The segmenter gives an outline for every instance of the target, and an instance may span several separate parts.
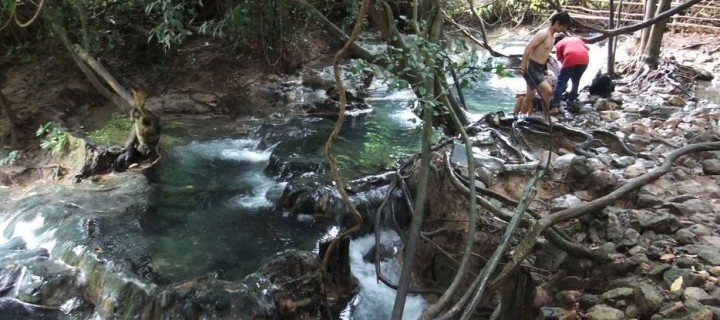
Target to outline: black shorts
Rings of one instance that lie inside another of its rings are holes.
[[[536,62],[532,60],[529,60],[527,68],[523,74],[523,79],[524,77],[526,83],[531,89],[535,90],[545,79],[544,77],[546,68],[545,65]]]

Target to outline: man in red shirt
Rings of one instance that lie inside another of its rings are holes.
[[[553,96],[552,103],[553,108],[560,107],[562,95],[567,88],[567,84],[568,80],[572,81],[572,89],[567,97],[567,101],[574,101],[578,95],[579,83],[582,76],[586,70],[589,62],[589,48],[580,37],[567,36],[560,34],[555,38],[555,47],[557,59],[562,63],[562,68],[558,77]]]

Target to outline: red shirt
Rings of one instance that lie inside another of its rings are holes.
[[[555,46],[557,59],[562,62],[562,67],[565,68],[577,65],[587,65],[589,62],[588,48],[581,38],[575,37],[567,37],[559,41]]]

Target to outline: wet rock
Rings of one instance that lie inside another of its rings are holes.
[[[603,304],[599,304],[594,306],[588,310],[587,314],[588,314],[589,319],[594,320],[621,320],[625,318],[625,315],[623,311],[619,310]]]
[[[695,267],[700,267],[700,265],[696,259],[692,257],[686,255],[682,255],[675,258],[675,263],[678,267],[683,268],[687,268],[687,269]]]
[[[622,156],[612,160],[610,163],[612,165],[616,168],[626,168],[634,164],[636,159],[634,157],[630,156]]]
[[[582,277],[588,274],[590,270],[592,270],[595,266],[591,260],[582,258],[575,258],[569,257],[571,258],[566,259],[561,266],[562,270],[564,270],[570,275],[574,275]]]
[[[627,260],[628,265],[632,268],[634,268],[638,267],[642,265],[649,265],[651,262],[645,253],[639,253],[629,257]]]
[[[610,172],[597,172],[597,171],[593,173],[592,185],[594,189],[599,192],[606,192],[610,190],[615,189],[620,182],[621,178],[618,176]]]
[[[570,166],[574,159],[574,158],[579,157],[573,153],[569,153],[561,156],[555,157],[552,161],[552,165],[554,169],[561,170],[567,170]]]
[[[702,162],[702,166],[704,174],[709,175],[720,175],[720,160],[718,159],[707,159]]]
[[[62,314],[59,309],[45,306],[32,304],[21,301],[17,299],[6,297],[0,297],[0,319],[44,320],[49,319],[60,319]]]
[[[659,205],[663,203],[663,200],[655,196],[647,194],[639,194],[638,197],[637,202],[637,206],[640,208],[651,208]]]
[[[702,242],[707,243],[713,245],[717,247],[720,247],[720,237],[707,235],[708,236],[700,236]]]
[[[657,314],[652,317],[652,319],[664,320],[665,319],[711,320],[714,314],[705,306],[698,301],[690,298],[682,302],[677,301],[677,302],[664,306]]]
[[[697,252],[698,256],[709,263],[713,265],[720,265],[720,249],[717,248],[719,247],[714,246],[710,245],[712,246],[704,246]]]
[[[557,269],[557,267],[565,262],[568,257],[567,253],[548,243],[549,242],[544,242],[540,241],[538,247],[535,252],[536,260],[536,264],[542,268],[551,269]]]
[[[552,303],[552,299],[545,289],[544,288],[540,286],[536,286],[535,289],[535,297],[532,303],[536,306],[546,306],[551,304]]]
[[[81,294],[77,289],[79,285],[78,270],[70,268],[67,265],[45,259],[34,261],[28,265],[25,273],[18,283],[18,298],[26,302],[38,304],[59,305],[72,298],[80,298]]]
[[[571,194],[568,194],[561,196],[550,201],[550,211],[555,212],[566,209],[578,206],[582,203],[577,197]]]
[[[27,246],[26,242],[20,237],[14,237],[1,245],[0,246],[0,254],[4,255],[4,253],[8,251],[12,251],[25,250]]]
[[[601,244],[597,250],[601,253],[607,255],[612,255],[617,254],[617,252],[615,248],[615,244],[611,242],[606,242]]]
[[[543,307],[540,309],[540,313],[537,319],[549,320],[562,319],[575,319],[575,310],[569,310],[557,307]]]
[[[720,276],[720,266],[712,266],[708,271],[711,275],[716,276],[714,277]]]
[[[626,301],[619,305],[625,307],[627,301],[632,299],[634,295],[634,289],[630,287],[619,287],[621,288],[616,288],[608,291],[604,293],[600,296],[600,300],[604,303],[614,307],[618,307],[618,301]]]
[[[478,148],[473,147],[473,156],[475,163],[475,167],[483,167],[493,172],[499,172],[503,167],[506,161],[500,158],[492,156],[482,151]]]
[[[622,118],[623,113],[613,110],[605,110],[607,111],[602,111],[600,112],[602,119],[608,122],[613,122],[618,120]]]
[[[593,107],[596,111],[600,112],[604,111],[611,110],[609,104],[608,100],[604,98],[599,98],[601,99],[598,99],[594,102]]]
[[[605,238],[605,233],[606,229],[605,224],[602,220],[598,219],[594,219],[589,223],[588,230],[588,236],[593,243],[602,243]],[[614,252],[614,247],[613,250]]]
[[[632,274],[627,275],[627,276],[610,280],[608,282],[606,287],[601,289],[607,290],[613,288],[626,287],[634,287],[642,280],[638,275]]]
[[[395,246],[391,244],[380,243],[376,246],[371,247],[371,248],[363,257],[363,261],[370,263],[376,263],[376,253],[380,254],[379,255],[379,262],[386,261],[395,257]]]
[[[635,319],[639,317],[640,313],[639,307],[637,305],[633,304],[631,304],[625,309],[625,313],[626,319]]]
[[[716,184],[703,183],[701,180],[686,180],[684,181],[679,181],[675,183],[676,187],[676,192],[684,194],[692,194],[696,195],[711,194],[716,194],[720,195],[720,187]]]
[[[648,275],[657,278],[661,278],[667,270],[671,268],[672,266],[668,264],[656,264],[656,265],[652,267],[648,273]]]
[[[660,320],[667,319],[685,319],[686,316],[688,320],[693,318],[688,318],[691,312],[688,307],[684,306],[686,305],[681,302],[677,301],[673,303],[669,303],[661,308],[656,315],[654,315],[652,319],[656,319]]]
[[[624,254],[613,254],[609,256],[612,260],[611,262],[604,265],[602,272],[605,277],[611,277],[613,278],[621,276],[631,271],[633,267],[630,263],[628,258],[626,258]]]
[[[690,231],[686,229],[680,229],[675,233],[674,237],[679,243],[687,245],[687,244],[691,244],[695,243],[695,235]]]
[[[0,296],[4,295],[11,290],[17,286],[16,282],[17,282],[21,275],[24,270],[23,267],[14,263],[5,263],[3,267],[4,268],[0,268]]]
[[[647,173],[647,171],[644,165],[640,164],[634,164],[629,166],[625,169],[625,170],[623,174],[625,178],[631,179],[632,178],[638,177],[646,173]]]
[[[697,287],[687,287],[683,292],[683,299],[685,300],[689,299],[693,299],[698,301],[703,304],[706,305],[718,306],[720,304],[720,300],[718,298],[714,297],[707,293],[704,289]]]
[[[713,213],[713,206],[707,201],[699,199],[691,199],[684,202],[678,206],[683,215],[704,214]]]
[[[607,219],[606,234],[607,239],[614,241],[619,239],[623,237],[624,232],[623,227],[619,218],[615,213],[608,213]]]
[[[558,305],[566,309],[571,309],[579,302],[582,295],[581,291],[571,290],[565,290],[556,294],[556,300]]]
[[[695,236],[700,237],[709,236],[711,235],[711,231],[705,226],[701,224],[695,224],[691,226],[686,229],[695,235]]]
[[[632,247],[626,252],[630,255],[634,255],[640,253],[646,253],[647,251],[646,249],[640,246],[637,245]]]
[[[686,273],[687,275],[688,271],[684,269],[676,268],[678,267],[671,266],[670,268],[666,269],[663,273],[662,277],[664,282],[667,287],[670,287],[678,278],[683,277]]]
[[[673,106],[681,107],[685,105],[685,102],[680,96],[676,95],[671,95],[668,99],[668,103]]]
[[[683,278],[683,284],[686,286],[704,286],[706,279],[705,275],[693,272],[689,269],[683,269],[676,267],[672,267],[667,270],[663,276],[663,279],[668,286],[669,287],[677,278],[679,276]]]
[[[574,181],[584,181],[589,178],[592,174],[593,170],[590,165],[587,158],[581,156],[577,156],[572,158],[568,170],[568,177]]]
[[[655,108],[649,115],[652,117],[660,119],[667,119],[677,112],[681,110],[678,107],[662,106],[661,107]]]
[[[634,290],[634,299],[638,306],[641,315],[648,316],[652,314],[658,310],[661,306],[665,299],[660,290],[654,285],[650,283],[646,282],[642,282],[637,285]]]
[[[682,122],[682,119],[679,117],[671,117],[664,121],[663,126],[665,128],[670,129],[674,129],[676,128],[678,124]]]
[[[666,209],[660,209],[653,214],[644,216],[640,218],[639,225],[643,228],[647,230],[651,230],[660,233],[672,233],[680,228],[680,222],[678,218],[673,215]]]
[[[557,282],[557,288],[561,290],[583,290],[587,288],[589,284],[589,280],[576,276],[569,276],[563,278]]]

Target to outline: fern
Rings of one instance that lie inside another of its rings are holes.
[[[0,166],[4,165],[13,164],[19,159],[23,151],[15,150],[10,152],[9,151],[8,155],[3,158],[0,158]]]
[[[52,155],[59,154],[63,152],[69,140],[68,133],[63,130],[59,128],[53,127],[51,122],[48,122],[40,127],[36,132],[36,136],[42,137],[40,145],[41,149],[49,149]]]

